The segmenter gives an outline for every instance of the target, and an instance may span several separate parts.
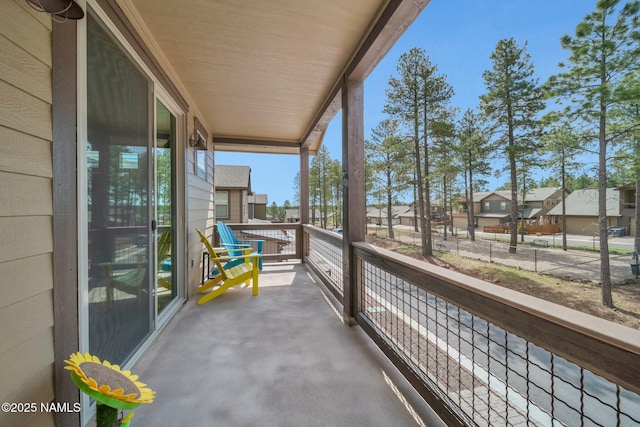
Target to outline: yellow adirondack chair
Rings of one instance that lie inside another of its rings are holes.
[[[258,294],[258,281],[260,254],[251,253],[252,248],[245,248],[243,256],[221,256],[229,251],[224,248],[213,248],[207,238],[200,230],[196,230],[208,253],[210,258],[215,264],[220,273],[214,278],[206,281],[198,287],[197,292],[201,293],[217,285],[217,288],[207,293],[199,299],[198,304],[203,304],[217,297],[231,287],[252,282],[252,293],[254,296]],[[223,263],[232,259],[237,259],[239,258],[244,259],[245,262],[230,268],[224,268]]]

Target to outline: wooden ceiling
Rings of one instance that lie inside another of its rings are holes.
[[[365,77],[429,1],[370,0],[117,0],[138,15],[195,103],[203,121],[212,131],[216,150],[263,152],[297,153],[302,145],[308,147],[312,153],[318,149],[326,126],[340,108],[339,91],[344,74],[358,72]]]

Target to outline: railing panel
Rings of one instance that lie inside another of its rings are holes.
[[[404,373],[409,377],[416,376],[443,405],[450,410],[462,425],[640,425],[640,347],[640,333],[599,319],[520,294],[364,244],[357,243],[355,252],[360,261],[360,322],[376,335],[374,339],[388,347],[410,371]]]
[[[334,294],[341,299],[343,295],[343,266],[342,237],[340,234],[311,226],[304,226],[304,232],[308,237],[308,252],[305,258],[306,262],[323,281]]]

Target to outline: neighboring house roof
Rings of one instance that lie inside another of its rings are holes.
[[[511,190],[497,190],[499,191],[476,192],[473,193],[473,199],[474,203],[480,202],[484,199],[494,194],[504,198],[510,200],[511,196]],[[466,197],[462,196],[461,201],[466,201]]]
[[[544,208],[538,207],[528,207],[518,212],[519,218],[527,219],[536,218],[537,216]],[[522,215],[520,215],[520,212],[522,212]]]
[[[549,198],[555,193],[561,189],[561,187],[543,187],[539,188],[530,189],[525,196],[525,202],[530,201],[543,201]]]
[[[567,216],[598,216],[598,189],[583,189],[576,190],[569,194],[565,199]],[[606,190],[606,216],[620,216],[619,193],[616,189],[610,188]],[[561,202],[548,212],[548,215],[562,215],[562,202]]]
[[[250,174],[251,170],[249,166],[221,165],[216,165],[214,173],[214,183],[217,188],[227,188],[250,189]]]

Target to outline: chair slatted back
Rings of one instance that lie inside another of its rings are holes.
[[[198,229],[196,230],[209,255],[210,259],[214,261],[219,272],[222,276],[223,281],[228,279],[227,275],[223,266],[218,257],[211,244],[204,234]]]

